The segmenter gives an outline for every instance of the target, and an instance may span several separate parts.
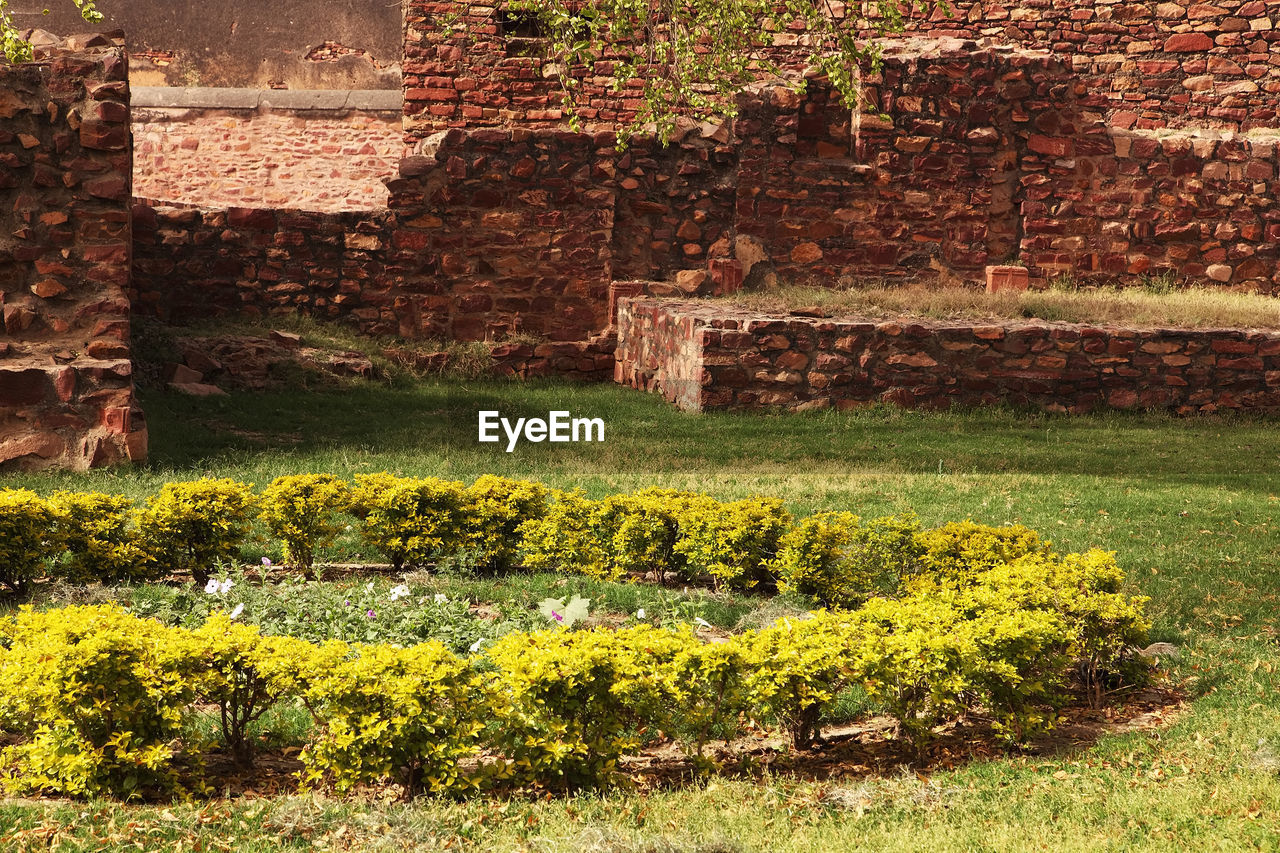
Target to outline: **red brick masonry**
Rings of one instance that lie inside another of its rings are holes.
[[[1280,410],[1280,333],[1230,330],[1129,329],[1040,322],[969,325],[952,323],[888,322],[758,315],[722,304],[637,298],[622,300],[619,312],[617,380],[636,388],[657,391],[687,411],[781,407],[796,410],[851,407],[878,402],[929,408],[1002,403],[1076,413],[1104,407],[1169,409],[1183,414],[1229,410]]]
[[[130,276],[130,146],[127,66],[122,46],[107,37],[75,38],[59,48],[42,50],[35,63],[0,66],[0,307],[4,319],[0,337],[0,468],[87,467],[146,457],[147,433],[140,411],[135,407],[130,347],[129,302],[125,292]]]

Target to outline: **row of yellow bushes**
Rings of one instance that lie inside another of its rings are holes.
[[[458,656],[436,641],[405,648],[386,645],[312,644],[291,637],[271,637],[220,614],[193,632],[137,618],[114,606],[75,607],[38,613],[26,607],[0,622],[0,730],[18,741],[0,752],[0,777],[10,792],[132,796],[182,787],[173,767],[178,752],[198,759],[197,709],[217,706],[224,747],[243,762],[253,761],[251,725],[273,706],[301,704],[314,718],[303,758],[305,783],[345,791],[359,784],[394,781],[413,792],[460,794],[495,786],[579,787],[609,783],[621,759],[661,733],[676,740],[699,762],[712,739],[731,740],[751,724],[783,729],[801,749],[820,736],[822,716],[845,688],[858,687],[898,721],[901,736],[922,744],[937,725],[980,710],[1012,741],[1045,729],[1070,682],[1144,677],[1130,652],[1145,640],[1144,600],[1120,593],[1122,575],[1109,552],[1057,555],[1036,547],[1005,560],[998,535],[974,527],[896,598],[874,597],[857,610],[818,613],[707,644],[686,630],[643,627],[508,634],[473,656]]]
[[[257,518],[279,545],[288,563],[310,571],[316,556],[349,524],[357,524],[363,541],[397,567],[426,565],[467,552],[477,564],[497,572],[517,566],[609,578],[644,572],[657,577],[710,578],[714,583],[745,588],[775,584],[831,606],[853,607],[875,594],[896,594],[913,575],[957,560],[963,547],[993,563],[1050,550],[1034,532],[1022,527],[988,528],[966,523],[925,531],[911,514],[864,520],[849,512],[825,512],[796,521],[776,497],[724,502],[693,492],[654,488],[592,501],[579,491],[555,491],[540,483],[484,475],[471,484],[434,478],[405,478],[382,474],[357,475],[351,485],[329,474],[280,476],[258,495],[250,485],[223,478],[168,483],[140,509],[122,496],[60,491],[47,500],[26,490],[0,490],[0,584],[17,589],[44,574],[76,582],[142,580],[176,572],[190,572],[203,585],[217,561],[235,561]]]

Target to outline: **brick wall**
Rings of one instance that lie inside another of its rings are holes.
[[[210,207],[251,207],[335,212],[386,208],[387,198],[385,179],[393,175],[404,150],[400,112],[257,110],[135,106],[133,120],[135,142],[134,193],[140,197]]]
[[[129,95],[124,49],[110,39],[94,36],[43,49],[32,64],[0,65],[0,294],[4,327],[0,342],[0,467],[38,468],[56,465],[75,468],[145,457],[147,431],[134,401],[129,342],[129,304],[125,294],[130,271],[130,174]]]
[[[1246,130],[1256,127],[1278,127],[1277,101],[1280,96],[1280,5],[1272,0],[1222,0],[1212,3],[1185,0],[1133,3],[1099,1],[1002,3],[979,0],[951,2],[952,16],[912,21],[911,30],[941,36],[982,38],[1050,50],[1066,58],[1085,87],[1084,105],[1107,115],[1108,123],[1124,128],[1193,127]]]
[[[1022,176],[1023,260],[1042,275],[1070,273],[1086,280],[1167,272],[1202,284],[1228,286],[1270,293],[1280,287],[1280,183],[1277,179],[1277,133],[1185,132],[1125,131],[1095,123],[1076,134],[1042,140],[1045,154],[1035,165],[1024,159]]]
[[[877,111],[857,122],[832,90],[812,84],[806,97],[778,87],[744,98],[737,129],[741,162],[738,178],[737,234],[755,239],[767,252],[778,274],[785,279],[833,283],[843,275],[885,275],[978,280],[985,265],[1016,255],[1019,235],[1018,180],[1030,139],[1048,128],[1071,133],[1071,71],[1058,59],[1042,52],[977,47],[971,41],[910,39],[889,44],[882,73],[865,81],[865,94]]]
[[[798,410],[853,407],[879,402],[925,408],[1002,403],[1077,413],[1103,407],[1168,409],[1184,414],[1230,410],[1280,411],[1280,333],[1221,330],[1142,330],[1045,323],[959,324],[882,322],[755,315],[718,306],[647,299],[625,299],[619,311],[617,380],[633,387],[657,391],[687,410],[783,408]]]
[[[462,340],[501,340],[516,334],[534,334],[557,342],[588,341],[610,325],[608,292],[620,270],[629,277],[665,278],[685,268],[706,272],[710,258],[727,255],[734,191],[725,163],[733,162],[719,127],[694,127],[681,143],[661,150],[643,143],[620,153],[611,134],[595,136],[556,131],[453,131],[436,140],[430,154],[406,159],[392,189],[391,210],[337,213],[249,208],[209,209],[140,199],[134,209],[134,310],[180,323],[222,315],[296,312],[348,322],[367,332]]]
[[[1139,3],[1086,0],[1079,2],[960,0],[950,3],[951,14],[909,18],[906,34],[977,39],[1058,53],[1086,86],[1085,105],[1107,116],[1110,123],[1123,128],[1192,127],[1245,130],[1255,127],[1279,127],[1280,63],[1276,58],[1280,41],[1280,5],[1273,0],[1223,0],[1214,4],[1185,0]],[[454,31],[445,32],[436,21],[460,6],[447,0],[408,0],[405,6],[406,45],[403,72],[408,130],[417,136],[442,127],[508,124],[556,124],[563,118],[556,79],[547,73],[536,43],[522,37],[519,26],[502,26],[490,7],[468,7]],[[615,64],[608,55],[577,74],[583,84],[583,120],[612,128],[632,120],[638,105],[634,80],[618,94],[611,90]],[[798,32],[780,31],[767,51],[785,63],[797,59]]]
[[[393,305],[394,297],[384,255],[388,237],[387,212],[336,213],[245,208],[205,209],[141,200],[133,208],[134,253],[131,295],[135,312],[180,324],[233,315],[260,316],[298,313],[325,319],[345,320],[369,332],[396,333],[399,327]]]

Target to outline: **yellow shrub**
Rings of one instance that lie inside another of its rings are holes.
[[[734,639],[742,648],[747,704],[751,715],[760,723],[777,721],[790,736],[795,749],[805,749],[820,735],[819,724],[822,713],[836,698],[852,675],[849,650],[855,631],[847,615],[821,612],[802,619],[785,619],[758,632],[744,634]]]
[[[484,475],[477,479],[466,491],[466,523],[468,528],[465,539],[465,547],[475,550],[491,569],[504,570],[511,568],[517,560],[520,541],[517,531],[524,523],[542,518],[546,514],[549,490],[541,483]]]
[[[780,499],[758,497],[727,503],[711,501],[689,501],[683,505],[677,518],[679,536],[672,549],[685,560],[685,570],[692,574],[707,573],[718,583],[749,588],[772,578],[770,563],[778,552],[780,539],[789,527],[791,519]]]
[[[458,762],[477,756],[484,723],[492,718],[477,676],[465,659],[460,658],[436,641],[405,648],[383,645],[355,647],[353,656],[310,678],[305,695],[320,728],[302,754],[309,783],[328,782],[341,793],[359,784],[388,780],[400,783],[407,797],[419,793],[461,793],[476,787],[477,776],[461,771]]]
[[[958,580],[1012,561],[1029,554],[1050,555],[1050,543],[1042,540],[1037,532],[1021,525],[989,526],[968,521],[947,523],[939,528],[922,532],[916,537],[923,552],[920,559],[921,580],[927,584],[934,578]]]
[[[46,563],[62,549],[55,527],[56,511],[49,503],[31,491],[23,489],[2,489],[0,493],[0,584],[16,592],[24,592],[29,582],[43,575]]]
[[[256,501],[251,491],[252,486],[229,479],[204,478],[198,481],[166,483],[158,494],[149,499],[146,508],[138,513],[137,520],[140,538],[149,558],[164,572],[190,571],[198,586],[207,583],[215,561],[237,559],[241,544],[247,535]]]
[[[495,710],[494,741],[512,763],[511,773],[514,778],[576,788],[603,785],[613,777],[619,756],[637,750],[639,743],[634,734],[635,709],[623,700],[614,687],[637,666],[634,655],[619,635],[609,630],[566,631],[560,630],[505,635],[486,649],[486,656],[498,668],[493,677],[494,695],[500,699]]]
[[[660,583],[668,574],[683,574],[687,562],[685,554],[678,552],[675,547],[680,534],[680,518],[716,505],[712,498],[700,494],[668,489],[651,488],[632,494],[610,496],[599,503],[592,522],[600,539],[607,543],[609,564],[613,574],[620,575],[630,572],[655,574]]]
[[[299,678],[305,673],[313,677],[319,668],[312,661],[320,654],[312,644],[290,637],[262,636],[258,628],[235,622],[224,613],[217,613],[191,635],[201,664],[195,684],[201,700],[218,705],[220,722],[225,746],[240,765],[250,765],[254,754],[254,746],[248,735],[249,726],[277,703],[288,696],[299,694]],[[326,660],[336,659],[330,654]]]
[[[905,514],[875,518],[863,524],[857,515],[847,512],[826,512],[801,520],[781,538],[777,557],[770,567],[778,574],[780,590],[797,592],[834,607],[852,608],[879,592],[895,593],[902,577],[916,570],[920,550],[916,540],[920,525],[913,514]]]
[[[581,490],[566,491],[552,491],[553,500],[542,517],[524,522],[518,528],[520,559],[525,568],[535,571],[557,571],[599,578],[616,578],[620,572],[609,560],[607,537],[602,537],[594,523],[599,511],[599,504],[587,498]]]
[[[133,526],[134,504],[125,496],[59,491],[49,500],[57,513],[61,540],[67,552],[57,563],[56,574],[72,582],[83,583],[97,581],[107,584],[125,581],[147,580],[153,576],[154,564],[148,560]]]
[[[302,568],[310,575],[317,550],[328,546],[343,528],[338,516],[349,508],[352,494],[346,483],[329,474],[306,474],[277,477],[264,491],[259,500],[260,518],[275,537],[281,540],[286,561],[290,564]]]
[[[422,566],[437,558],[456,552],[465,542],[464,488],[462,483],[434,478],[399,478],[384,474],[356,475],[357,485],[353,493],[353,504],[363,521],[361,533],[364,540],[389,560],[398,571],[406,565]]]
[[[115,605],[68,608],[38,613],[25,606],[6,631],[10,648],[0,660],[0,717],[28,738],[0,753],[6,789],[14,793],[57,793],[78,797],[109,795],[129,798],[157,791],[171,791],[178,785],[172,764],[194,694],[193,683],[199,660],[188,633],[132,616]]]

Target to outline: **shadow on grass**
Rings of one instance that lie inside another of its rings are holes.
[[[466,467],[513,468],[525,463],[550,463],[612,470],[682,468],[746,463],[923,473],[1069,474],[1211,484],[1230,478],[1234,487],[1262,483],[1280,473],[1271,422],[1249,418],[1174,418],[1161,414],[1105,413],[1073,417],[995,409],[931,413],[876,407],[846,413],[693,415],[676,411],[657,397],[610,385],[578,385],[549,381],[429,380],[404,389],[371,384],[339,390],[239,393],[213,399],[150,392],[143,399],[151,429],[151,468],[218,470],[264,453],[303,457],[314,453],[358,451],[371,460],[411,466],[414,458],[449,456]],[[550,410],[568,410],[575,417],[601,417],[607,425],[604,444],[519,444],[514,453],[506,453],[506,443],[480,444],[477,429],[480,410],[496,410],[509,419],[547,416]]]

